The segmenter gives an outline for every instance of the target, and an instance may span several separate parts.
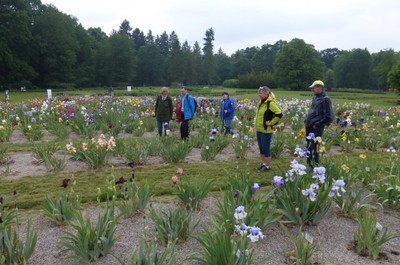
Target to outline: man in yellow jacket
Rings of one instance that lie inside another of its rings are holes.
[[[279,122],[282,117],[282,112],[276,103],[275,97],[271,90],[266,86],[262,86],[258,90],[260,101],[258,105],[256,116],[256,132],[258,144],[260,152],[261,164],[257,169],[263,172],[270,170],[271,152],[271,146],[273,131],[273,126]]]

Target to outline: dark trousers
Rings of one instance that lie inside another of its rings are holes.
[[[169,120],[165,121],[157,120],[158,133],[160,137],[161,136],[162,136],[164,130],[164,135],[166,135],[166,129],[169,127]],[[165,123],[167,123],[168,124],[166,127]]]
[[[183,120],[181,124],[180,129],[181,139],[186,141],[189,136],[189,120]]]
[[[317,142],[312,139],[307,139],[307,147],[309,152],[307,160],[307,164],[313,169],[316,165],[318,168],[319,164],[319,157],[318,146]],[[315,129],[311,127],[312,128],[306,128],[306,138],[310,133],[314,133],[314,136],[317,137],[319,136],[322,137],[324,131],[324,127],[319,128]]]

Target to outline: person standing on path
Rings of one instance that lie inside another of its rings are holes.
[[[173,106],[171,97],[168,95],[169,91],[167,87],[162,87],[160,91],[160,95],[157,97],[156,101],[155,110],[155,114],[157,121],[158,132],[159,136],[163,136],[163,128],[164,130],[164,135],[166,135],[166,129],[169,128],[169,123],[172,118],[173,110]]]
[[[325,93],[324,88],[324,83],[320,80],[315,80],[309,87],[314,95],[311,106],[305,120],[305,128],[306,132],[307,146],[309,153],[307,158],[307,162],[311,169],[319,165],[319,154],[317,149],[318,143],[316,137],[322,137],[324,131],[324,127],[329,125],[332,123],[334,114],[331,101],[327,94]]]
[[[256,115],[256,130],[257,140],[260,152],[261,165],[257,169],[262,172],[270,170],[271,152],[271,145],[273,133],[273,126],[277,124],[283,116],[282,112],[276,103],[275,96],[271,90],[267,86],[263,86],[258,89],[258,94],[260,99],[257,110]]]
[[[223,92],[222,94],[223,98],[220,109],[220,117],[222,121],[222,126],[224,133],[224,135],[231,134],[232,132],[232,125],[231,127],[232,121],[234,116],[235,106],[234,100],[230,98],[228,92]]]
[[[182,122],[180,127],[181,139],[183,140],[187,140],[189,136],[189,121],[193,119],[195,111],[195,104],[193,96],[187,93],[187,88],[184,86],[182,86],[181,89],[180,103],[181,107],[181,114]]]

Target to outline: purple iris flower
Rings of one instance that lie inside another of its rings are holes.
[[[284,186],[284,181],[282,177],[280,176],[274,176],[272,183],[273,186],[276,186],[280,188]]]

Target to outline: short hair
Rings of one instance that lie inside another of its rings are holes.
[[[162,87],[160,90],[161,95],[163,92],[167,92],[168,94],[169,91],[167,87]]]
[[[181,89],[187,90],[186,86],[182,86]]]
[[[221,94],[224,95],[230,96],[229,95],[229,93],[225,91]]]

